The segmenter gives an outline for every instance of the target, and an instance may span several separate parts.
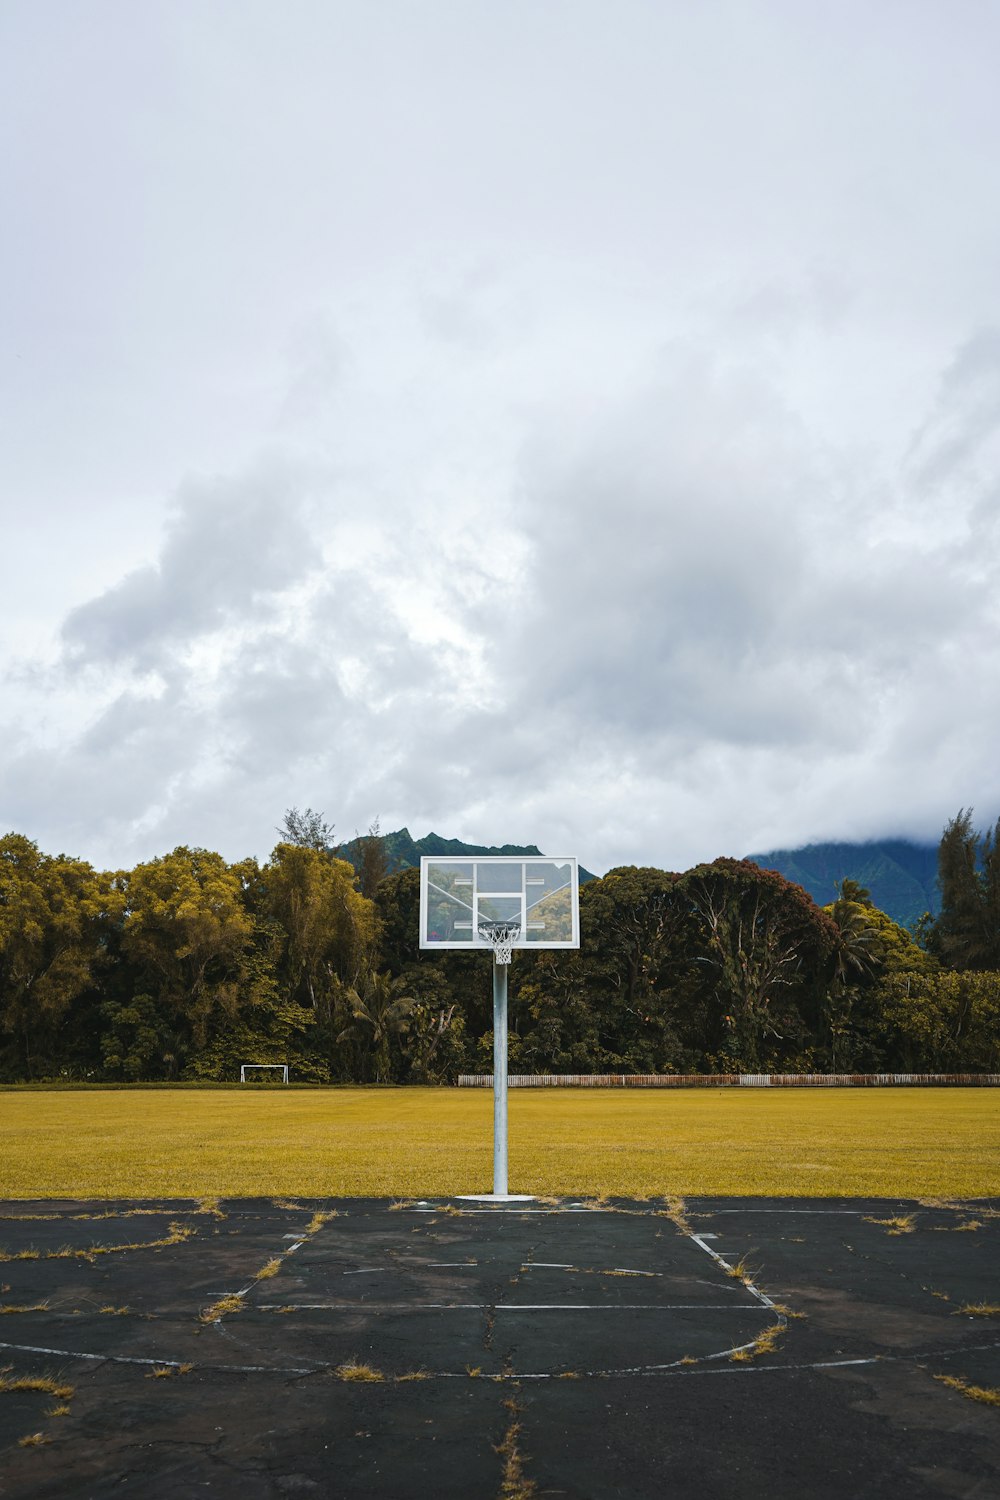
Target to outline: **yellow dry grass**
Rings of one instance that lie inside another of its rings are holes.
[[[204,1323],[218,1322],[224,1317],[243,1311],[245,1305],[241,1294],[233,1293],[225,1296],[203,1309],[200,1315],[200,1321]]]
[[[430,1088],[245,1091],[169,1090],[4,1091],[0,1106],[0,1198],[123,1197],[373,1196],[405,1199],[489,1190],[492,1176],[492,1097],[489,1091]],[[512,1091],[510,1098],[510,1191],[593,1196],[767,1195],[973,1198],[1000,1195],[1000,1092],[990,1089],[899,1089],[883,1090]]]
[[[75,1392],[75,1387],[47,1376],[18,1376],[8,1379],[12,1366],[4,1366],[0,1371],[0,1393],[39,1392],[52,1395],[64,1400],[71,1399]]]
[[[881,1218],[870,1216],[864,1216],[864,1222],[884,1227],[887,1234],[896,1236],[915,1232],[916,1225],[914,1215]]]
[[[730,1357],[732,1362],[750,1362],[759,1355],[777,1352],[779,1338],[785,1330],[785,1325],[782,1321],[764,1329],[757,1337],[753,1344],[747,1347],[734,1350]]]
[[[83,1259],[93,1264],[96,1256],[150,1249],[157,1249],[180,1243],[191,1237],[194,1231],[188,1226],[171,1223],[166,1237],[148,1241],[109,1245],[91,1245],[83,1248],[63,1247],[59,1249],[44,1252],[28,1249],[13,1253],[0,1248],[0,1263],[22,1260],[55,1259]]]
[[[377,1383],[383,1382],[385,1378],[382,1372],[370,1366],[355,1359],[351,1359],[337,1367],[333,1373],[337,1379],[346,1382]]]
[[[989,1388],[980,1387],[970,1383],[961,1378],[944,1375],[935,1375],[934,1379],[959,1392],[967,1398],[1000,1408],[1000,1390]]]

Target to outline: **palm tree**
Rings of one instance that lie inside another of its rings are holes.
[[[406,1029],[408,1018],[416,1002],[413,998],[401,993],[402,981],[392,979],[390,975],[367,971],[360,978],[357,984],[343,988],[340,998],[342,1010],[349,1018],[336,1034],[337,1043],[353,1043],[359,1050],[360,1071],[366,1073],[371,1070],[374,1082],[383,1083],[391,1080],[390,1038]]]
[[[836,1073],[843,1063],[842,1050],[850,1032],[851,1016],[858,983],[871,976],[878,965],[877,943],[880,933],[869,917],[873,905],[869,891],[850,879],[845,879],[838,887],[838,899],[828,909],[838,929],[838,937],[831,955],[832,974],[827,993],[826,1013],[830,1040],[830,1067]]]

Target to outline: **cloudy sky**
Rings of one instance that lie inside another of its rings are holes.
[[[188,843],[264,856],[287,806],[320,808],[344,837],[370,824],[577,854],[595,870],[630,861],[681,869],[700,859],[832,838],[933,837],[962,804],[986,821],[1000,813],[1000,14],[992,0],[484,0],[5,0],[0,10],[0,548],[0,824],[112,868]]]

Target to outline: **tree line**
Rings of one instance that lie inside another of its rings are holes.
[[[213,851],[183,847],[124,871],[102,872],[68,855],[48,855],[16,832],[0,839],[0,1080],[170,1081],[238,1079],[240,1063],[288,1062],[293,1081],[430,1084],[492,1067],[491,964],[483,954],[418,952],[419,871],[387,872],[377,823],[351,846],[353,863],[343,858],[322,815],[290,809],[269,860],[229,863]],[[924,918],[912,935],[872,905],[868,891],[845,879],[834,902],[821,909],[800,887],[747,861],[721,858],[681,873],[625,865],[581,887],[581,950],[516,954],[510,973],[510,1068],[515,1072],[1000,1071],[1000,826],[978,834],[964,808],[945,828],[939,848],[940,916]]]

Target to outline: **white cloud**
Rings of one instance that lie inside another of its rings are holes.
[[[787,0],[706,7],[605,5],[382,7],[153,4],[110,8],[105,29],[15,3],[0,22],[0,106],[19,149],[0,185],[19,233],[0,244],[0,297],[8,297],[0,456],[6,570],[0,820],[111,865],[185,841],[265,853],[285,806],[321,806],[345,834],[370,822],[575,851],[594,868],[631,860],[668,864],[822,837],[935,832],[958,805],[1000,806],[995,693],[1000,657],[1000,349],[994,288],[1000,230],[991,153],[1000,107],[989,66],[1000,31],[986,11],[961,30],[936,6],[843,6],[819,16]]]

